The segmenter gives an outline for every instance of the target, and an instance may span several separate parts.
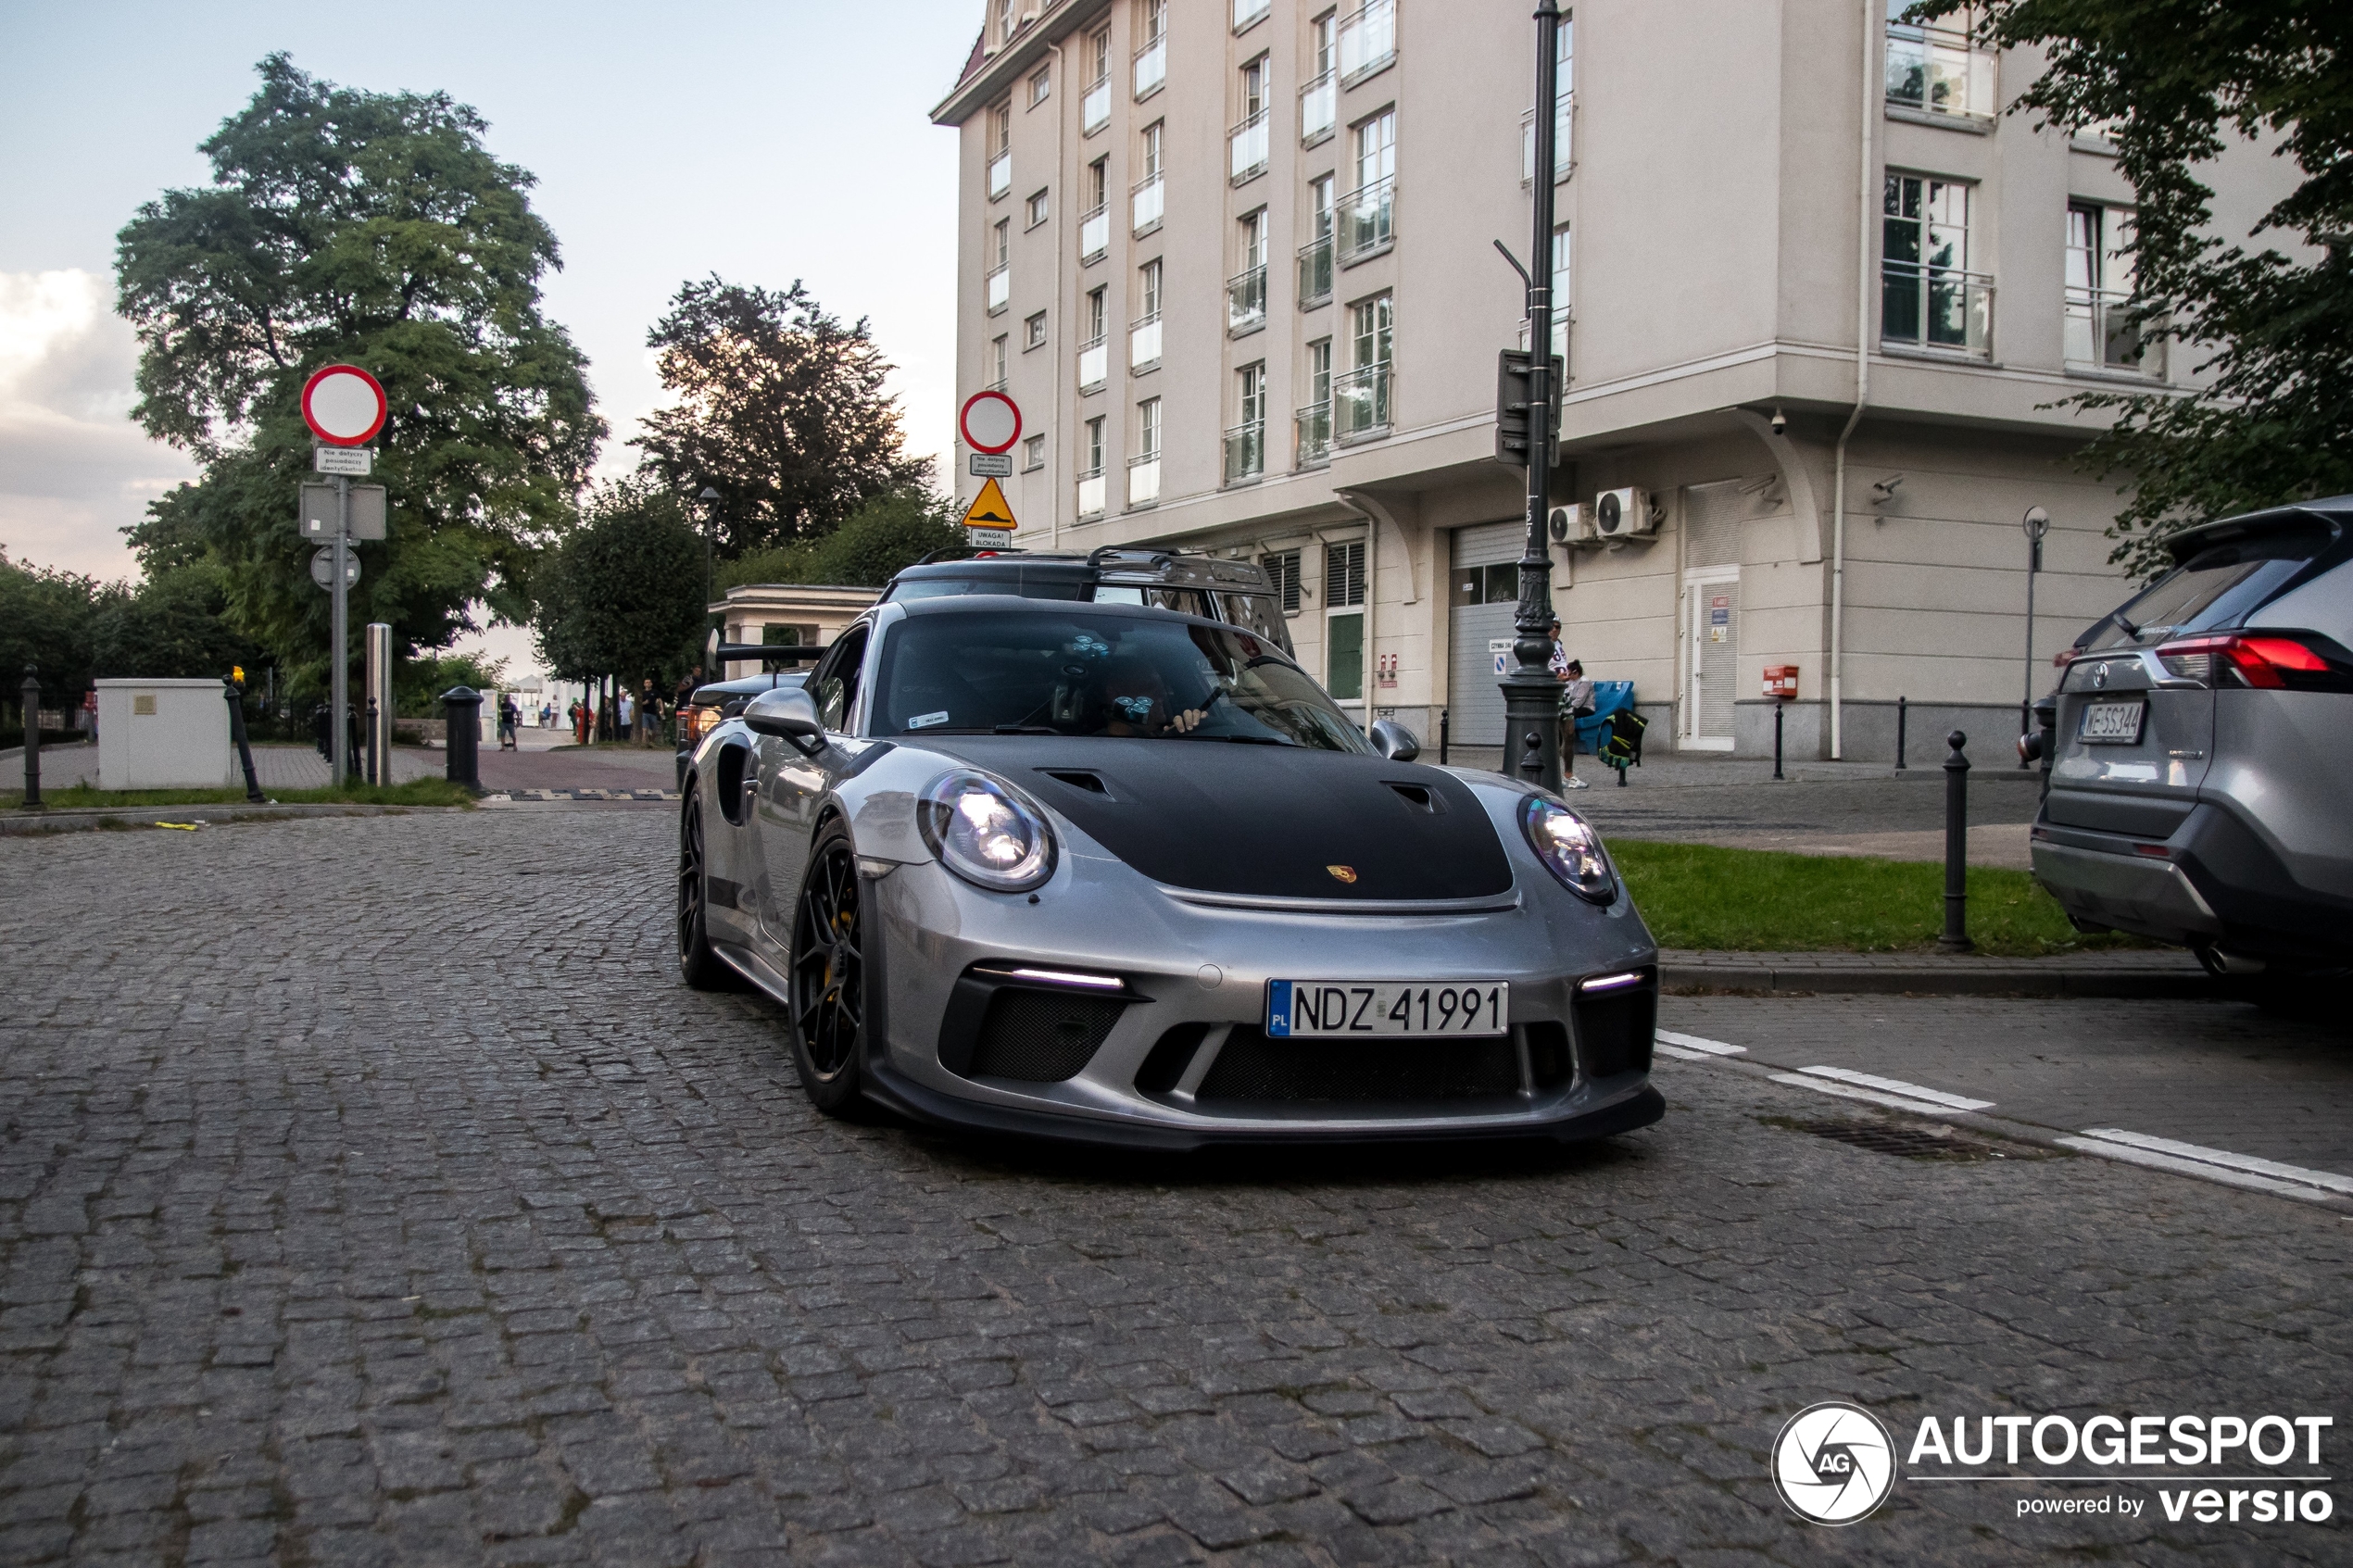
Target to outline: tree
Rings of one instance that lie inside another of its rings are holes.
[[[227,676],[233,666],[259,664],[262,649],[228,621],[225,574],[216,566],[201,562],[152,574],[134,591],[115,596],[94,614],[91,633],[93,670],[100,677],[195,678]]]
[[[903,568],[936,551],[963,545],[965,539],[950,500],[923,489],[908,489],[880,496],[863,506],[831,534],[820,540],[785,546],[747,555],[724,566],[717,577],[721,589],[750,583],[815,583],[880,587]]]
[[[2065,127],[2101,125],[2138,197],[2133,237],[2136,309],[2145,333],[2167,336],[2199,353],[2211,383],[2190,395],[2100,393],[2066,400],[2082,408],[2116,410],[2116,423],[2086,449],[2087,467],[2133,479],[2138,487],[2109,532],[2120,541],[2112,557],[2145,576],[2170,565],[2158,542],[2175,528],[2213,516],[2353,490],[2353,10],[2339,0],[1987,0],[1980,5],[1979,41],[1992,47],[2046,46],[2049,69],[2012,106]],[[2301,240],[2302,256],[2248,247],[2212,231],[2212,190],[2199,177],[2229,136],[2269,142],[2271,155],[2293,159],[2304,176],[2295,191],[2265,213],[2246,239],[2275,233]]]
[[[626,480],[604,487],[590,498],[578,529],[544,560],[535,583],[540,604],[534,633],[547,668],[561,679],[593,682],[615,674],[634,688],[648,675],[665,685],[697,660],[696,640],[705,622],[704,545],[673,496],[642,481]]]
[[[45,705],[58,708],[77,702],[91,682],[91,625],[103,608],[125,592],[120,585],[105,585],[85,575],[14,562],[0,552],[0,708],[18,712],[25,667],[36,666]]]
[[[299,391],[310,371],[335,360],[363,365],[384,383],[391,407],[373,475],[390,490],[390,538],[359,546],[364,575],[352,598],[353,620],[390,621],[398,651],[443,647],[472,625],[468,606],[486,600],[495,619],[527,619],[529,564],[564,526],[605,430],[592,409],[583,355],[540,311],[539,279],[560,264],[556,237],[527,202],[534,177],[485,151],[482,118],[443,94],[371,94],[315,80],[278,53],[259,62],[260,91],[200,147],[213,162],[213,186],[166,192],[119,234],[119,305],[142,344],[135,420],[205,463],[203,477],[163,496],[130,534],[150,572],[203,559],[220,568],[229,616],[292,665],[324,671],[330,604],[308,576],[312,545],[297,536],[296,487],[309,469],[311,440],[300,418]]]
[[[721,497],[712,507],[721,550],[727,555],[824,536],[871,499],[922,484],[930,465],[903,452],[899,410],[882,385],[890,367],[875,345],[865,319],[847,327],[824,310],[798,281],[782,293],[728,283],[715,276],[684,285],[648,336],[664,386],[680,396],[677,405],[648,415],[632,444],[644,450],[644,464],[677,495],[693,495],[712,488]]]

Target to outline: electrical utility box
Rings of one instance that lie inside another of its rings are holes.
[[[99,788],[107,791],[234,786],[239,783],[223,681],[217,679],[149,679],[108,678],[94,682],[98,700]]]

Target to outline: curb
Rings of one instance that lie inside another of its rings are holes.
[[[1734,991],[1784,994],[1906,994],[2162,999],[2219,997],[2230,993],[2200,969],[2087,966],[2045,967],[2031,963],[1839,965],[1777,964],[1734,961],[1662,960],[1659,971],[1661,989],[1677,995]]]
[[[337,803],[287,803],[261,805],[241,804],[167,805],[138,807],[84,808],[0,814],[0,838],[115,828],[148,828],[162,820],[220,823],[334,816],[365,816],[459,811],[469,808]]]

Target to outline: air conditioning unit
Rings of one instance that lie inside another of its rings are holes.
[[[1592,537],[1613,540],[1653,536],[1656,531],[1656,518],[1647,493],[1638,488],[1629,487],[1599,493],[1593,507]]]
[[[1587,532],[1583,508],[1577,504],[1551,508],[1548,516],[1548,533],[1551,542],[1555,545],[1565,545],[1584,536]]]

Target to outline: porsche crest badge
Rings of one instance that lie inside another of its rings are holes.
[[[1344,884],[1354,884],[1357,880],[1357,874],[1352,867],[1344,865],[1327,865],[1326,870],[1332,877]]]

